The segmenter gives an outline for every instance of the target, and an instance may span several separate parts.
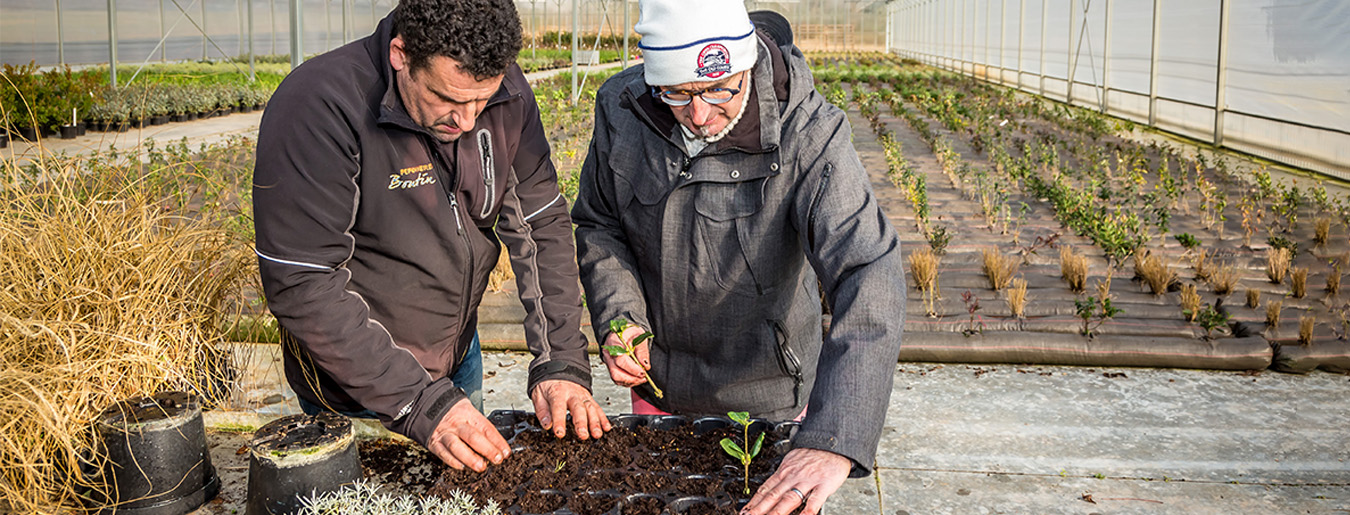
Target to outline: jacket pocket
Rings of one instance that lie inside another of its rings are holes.
[[[711,281],[724,290],[745,295],[761,295],[764,289],[751,260],[741,226],[753,220],[753,216],[760,212],[764,205],[763,180],[756,180],[742,183],[701,183],[694,199],[695,217],[692,245],[697,245],[698,254],[706,266],[695,267],[696,271],[711,276]]]
[[[784,323],[780,320],[767,320],[774,334],[777,346],[776,353],[780,367],[784,373],[792,379],[793,383],[792,398],[794,407],[799,404],[802,385],[804,381],[802,371],[801,361],[791,347],[788,333]]]

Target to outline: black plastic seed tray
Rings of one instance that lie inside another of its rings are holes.
[[[713,470],[690,470],[680,465],[663,469],[651,467],[652,463],[660,461],[682,463],[681,453],[694,450],[667,445],[657,449],[642,445],[627,450],[631,460],[616,467],[614,463],[591,468],[592,463],[576,463],[575,477],[598,475],[608,487],[594,489],[561,483],[535,484],[548,475],[549,470],[538,470],[516,487],[514,499],[504,501],[503,512],[514,515],[678,515],[735,514],[750,498],[744,493],[744,469],[718,448],[710,450],[708,436],[695,442],[700,455],[716,453],[723,464]],[[664,431],[700,437],[710,432],[740,426],[725,417],[690,418],[681,416],[622,415],[609,418],[614,426],[636,432]],[[788,450],[799,425],[795,422],[774,422],[753,418],[750,427],[750,438],[766,432],[763,449],[751,469],[750,482],[757,486],[770,476]],[[522,442],[524,433],[541,431],[532,412],[499,410],[487,417],[520,454],[529,450]],[[521,505],[550,507],[545,510],[528,510]],[[743,433],[734,431],[738,441]],[[585,456],[577,456],[576,460],[585,461]],[[560,470],[567,462],[558,462]]]

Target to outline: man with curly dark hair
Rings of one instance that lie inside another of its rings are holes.
[[[418,441],[453,468],[481,470],[508,457],[511,448],[481,412],[482,363],[475,315],[503,244],[507,247],[525,311],[525,337],[533,354],[527,388],[541,423],[562,438],[569,413],[579,439],[598,438],[612,427],[590,393],[591,377],[585,339],[580,332],[582,308],[571,221],[560,192],[534,95],[514,59],[522,44],[519,18],[510,0],[403,0],[372,35],[315,58],[294,70],[273,95],[261,124],[253,188],[257,255],[268,305],[282,327],[286,376],[307,414],[326,410],[381,420],[385,426]]]

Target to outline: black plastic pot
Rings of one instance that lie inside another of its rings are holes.
[[[38,131],[32,127],[20,127],[18,130],[17,135],[19,139],[31,142],[36,142],[38,139]]]
[[[302,507],[302,499],[317,494],[332,491],[362,478],[362,471],[351,421],[343,416],[328,412],[312,416],[296,415],[280,418],[259,429],[250,444],[250,461],[246,515],[280,515],[297,513]]]
[[[150,397],[139,397],[120,402],[102,412],[95,425],[98,455],[102,457],[98,478],[104,487],[91,492],[87,499],[89,507],[120,515],[181,515],[193,511],[217,495],[220,485],[208,452],[200,404],[193,394],[181,392],[163,392]]]
[[[159,115],[151,117],[151,124],[156,126],[165,124],[169,122],[169,115]]]
[[[73,139],[79,136],[79,127],[75,125],[64,125],[60,127],[60,139]]]
[[[7,148],[9,141],[9,137],[8,132],[0,131],[0,149]]]

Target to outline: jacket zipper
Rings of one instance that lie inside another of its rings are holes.
[[[800,361],[790,347],[787,332],[780,320],[768,320],[770,325],[774,332],[777,345],[777,352],[781,368],[793,378],[794,384],[793,390],[794,402],[794,407],[800,402],[800,391],[803,381]]]
[[[464,287],[461,293],[464,299],[460,312],[462,324],[467,328],[468,314],[471,295],[472,279],[475,268],[473,248],[469,237],[463,226],[459,212],[459,205],[455,191],[456,183],[443,177],[443,188],[455,217],[457,232],[460,236],[466,250],[468,261],[468,266],[464,275]],[[419,137],[426,151],[436,159],[445,171],[445,175],[458,179],[458,173],[451,174],[451,170],[441,154],[429,145],[425,137]],[[452,146],[452,151],[458,152],[457,141]],[[450,367],[455,369],[460,363],[455,363],[456,367]],[[466,347],[464,352],[468,352]]]
[[[821,181],[813,198],[811,205],[811,210],[808,219],[808,242],[815,248],[815,224],[820,202],[828,185],[832,172],[832,164],[826,164],[822,174]]]

